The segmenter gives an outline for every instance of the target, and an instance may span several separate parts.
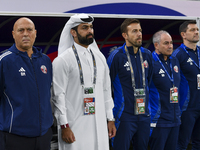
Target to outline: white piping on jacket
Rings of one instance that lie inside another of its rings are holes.
[[[0,56],[0,62],[1,60],[2,59],[6,56],[12,53],[11,51],[8,51],[4,53]]]
[[[10,100],[6,94],[5,91],[4,93],[7,98],[9,104],[11,108],[12,113],[11,117],[11,121],[10,126],[9,133],[11,133],[12,126],[13,118],[13,108],[11,104]]]

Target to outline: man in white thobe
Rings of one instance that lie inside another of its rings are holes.
[[[109,150],[109,138],[114,137],[116,132],[112,110],[114,105],[111,95],[109,72],[104,56],[99,50],[95,41],[93,38],[94,34],[92,22],[94,21],[93,17],[86,14],[77,14],[69,18],[61,34],[58,51],[58,57],[53,62],[53,98],[52,100],[54,108],[54,113],[57,120],[58,130],[58,138],[59,150]]]

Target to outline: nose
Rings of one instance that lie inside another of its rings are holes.
[[[199,34],[199,30],[195,30],[195,33],[198,34]]]
[[[93,34],[93,28],[89,28],[88,31],[88,32]]]
[[[171,42],[169,45],[170,50],[171,49],[173,49],[173,44]]]
[[[28,35],[28,31],[26,30],[24,30],[24,35],[27,36]]]
[[[141,38],[142,36],[142,32],[139,31],[137,35],[139,35],[137,36]]]

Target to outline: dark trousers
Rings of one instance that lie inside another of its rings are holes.
[[[177,127],[159,127],[153,128],[153,131],[150,138],[149,144],[151,148],[151,150],[176,150],[178,138],[179,128],[179,126],[175,126]]]
[[[181,120],[182,124],[180,125],[179,136],[178,141],[177,150],[186,150],[191,137],[192,143],[192,149],[195,150],[200,150],[200,112],[194,111],[183,111],[182,115],[181,116]]]
[[[0,150],[50,150],[50,145],[52,137],[52,129],[50,128],[45,135],[38,137],[28,137],[20,136],[4,132],[0,131]]]
[[[149,137],[150,131],[150,118],[147,119],[142,121],[137,121],[133,122],[129,121],[121,121],[115,137],[114,140],[113,146],[113,150],[129,150],[130,144],[130,142],[133,142],[133,146],[134,150],[147,150],[148,146]]]

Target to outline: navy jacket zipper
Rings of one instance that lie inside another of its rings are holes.
[[[40,135],[42,135],[41,126],[41,108],[40,97],[38,84],[35,70],[32,59],[31,57],[30,60],[33,68],[35,79],[38,93],[39,105],[39,115],[40,129]]]

